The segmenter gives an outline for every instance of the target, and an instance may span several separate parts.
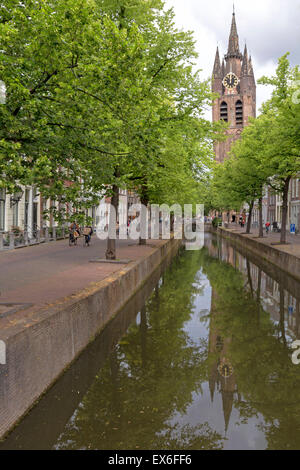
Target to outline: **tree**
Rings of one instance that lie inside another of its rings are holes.
[[[2,46],[0,57],[0,78],[7,84],[8,96],[6,105],[0,109],[2,124],[0,132],[0,164],[1,184],[11,192],[20,184],[33,184],[39,187],[44,197],[53,200],[51,210],[56,218],[67,220],[68,206],[72,206],[77,218],[83,217],[85,208],[91,206],[105,193],[111,196],[116,211],[118,207],[118,188],[127,186],[136,188],[144,202],[193,202],[199,194],[199,176],[204,166],[214,129],[203,117],[203,109],[212,99],[207,82],[200,82],[197,73],[192,73],[192,63],[196,55],[192,34],[175,30],[173,11],[163,11],[163,2],[135,0],[97,1],[82,0],[80,4],[67,0],[32,0],[22,4],[12,0],[3,10],[3,20],[0,26],[0,38]],[[109,239],[107,257],[115,258],[115,241]],[[69,209],[69,218],[74,216]]]
[[[264,187],[267,181],[268,174],[264,164],[265,160],[265,151],[264,144],[270,123],[267,116],[262,115],[255,119],[251,119],[249,124],[243,131],[241,137],[232,147],[231,154],[235,164],[235,174],[233,178],[233,182],[235,189],[239,194],[241,199],[249,205],[249,213],[246,232],[250,233],[252,214],[255,201],[259,200],[259,237],[263,237],[262,208],[262,202],[264,191]]]
[[[299,107],[295,99],[295,84],[299,78],[299,72],[298,68],[291,69],[288,58],[289,53],[279,59],[276,75],[270,78],[266,77],[262,77],[259,82],[265,85],[272,85],[274,88],[271,99],[264,104],[263,111],[269,116],[270,122],[270,126],[265,145],[265,159],[264,164],[270,176],[268,180],[270,186],[282,195],[282,222],[280,243],[286,243],[286,231],[288,207],[288,197],[289,185],[292,177],[296,176],[300,169],[299,121]]]
[[[227,209],[233,208],[237,199],[250,206],[247,231],[250,231],[251,214],[255,199],[258,199],[260,211],[259,236],[263,237],[262,214],[262,202],[264,186],[269,185],[273,190],[282,195],[283,202],[282,207],[282,218],[281,243],[286,243],[286,229],[287,221],[289,184],[292,177],[296,176],[300,169],[299,122],[299,108],[295,88],[296,84],[299,83],[299,71],[297,67],[293,69],[289,66],[288,53],[279,60],[276,76],[270,78],[264,77],[259,82],[263,84],[273,85],[274,89],[271,99],[262,106],[262,114],[256,119],[250,121],[250,125],[243,130],[241,137],[232,147],[229,163],[225,162],[223,170],[218,168],[215,173],[214,182],[216,198],[215,203],[218,208],[222,200]]]

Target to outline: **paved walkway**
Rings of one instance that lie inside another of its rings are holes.
[[[258,228],[251,228],[251,234],[247,235],[245,233],[245,228],[242,229],[238,224],[229,224],[228,229],[235,232],[242,233],[245,238],[249,237],[250,238],[257,238],[259,242],[269,245],[275,244],[280,242],[280,233],[270,232],[266,235],[266,231],[264,228],[264,238],[258,238],[259,232]],[[282,251],[289,253],[295,256],[300,257],[300,234],[296,235],[292,235],[289,233],[287,233],[287,245],[272,245],[276,248]]]
[[[0,253],[0,303],[30,303],[40,307],[76,293],[86,287],[93,282],[100,281],[111,274],[123,268],[124,264],[89,263],[92,258],[105,258],[106,241],[102,241],[93,236],[90,247],[84,247],[82,237],[78,242],[78,246],[68,247],[68,239]],[[136,241],[128,240],[117,241],[117,258],[124,259],[137,260],[147,255],[163,242],[157,240],[148,240],[148,246],[139,246]]]
[[[90,247],[84,247],[82,238],[78,241],[78,246],[68,247],[68,239],[0,253],[0,314],[8,308],[2,305],[8,303],[29,303],[38,308],[77,293],[92,283],[102,280],[116,271],[123,269],[124,264],[89,263],[92,258],[105,258],[106,241],[101,241],[94,236]],[[139,246],[137,242],[130,240],[117,241],[117,258],[137,260],[149,254],[163,242],[149,239],[146,246]],[[300,235],[295,236],[288,234],[287,239],[290,244],[276,247],[278,249],[300,257]],[[280,234],[271,232],[258,241],[267,244],[277,243],[280,239]],[[253,229],[251,235],[245,235],[245,230],[235,224],[230,224],[229,229],[235,232],[244,233],[244,237],[254,238],[258,237],[258,229]]]

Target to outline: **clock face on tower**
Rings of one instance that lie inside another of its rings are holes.
[[[239,81],[238,77],[233,73],[231,72],[232,73],[228,73],[223,80],[223,84],[227,89],[232,90],[238,85]]]

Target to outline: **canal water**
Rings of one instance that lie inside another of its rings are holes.
[[[209,449],[300,449],[300,365],[293,365],[291,344],[300,335],[300,294],[299,283],[263,261],[240,251],[221,239],[207,234],[204,248],[198,252],[184,252],[175,258],[170,266],[160,268],[149,281],[64,374],[0,446],[1,449]]]

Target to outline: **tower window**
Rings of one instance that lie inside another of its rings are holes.
[[[241,101],[239,99],[236,103],[235,107],[236,113],[236,124],[239,125],[243,124],[243,105]]]
[[[226,102],[222,102],[220,108],[220,119],[226,121],[224,122],[228,122],[228,107]]]

